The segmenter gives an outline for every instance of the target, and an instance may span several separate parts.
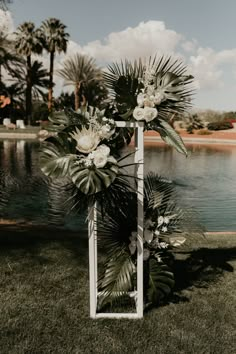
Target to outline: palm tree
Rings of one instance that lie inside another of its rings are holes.
[[[32,88],[31,65],[31,57],[33,53],[41,54],[43,49],[42,42],[42,32],[36,29],[34,23],[30,22],[25,22],[17,28],[16,35],[15,44],[15,48],[18,54],[26,56],[27,69],[26,82],[26,123],[31,123],[32,107]]]
[[[48,103],[49,113],[52,109],[53,95],[53,81],[54,65],[54,61],[55,53],[66,52],[69,34],[65,32],[66,26],[58,19],[54,18],[50,18],[47,20],[42,22],[41,29],[44,36],[44,47],[50,54],[50,59],[49,80]]]
[[[44,89],[48,89],[49,85],[48,73],[46,69],[43,67],[43,63],[36,60],[31,63],[31,79],[32,95],[34,99],[39,99],[40,97],[44,99],[46,98],[46,94],[44,90]],[[27,84],[27,69],[26,65],[21,65],[16,68],[12,74],[16,85],[21,89],[21,92],[24,92],[26,88]]]
[[[22,63],[22,59],[15,53],[13,41],[9,40],[7,36],[7,35],[2,32],[0,32],[0,86],[2,83],[2,68],[11,75],[12,74],[12,70],[14,70],[14,67],[20,63]]]
[[[67,58],[63,64],[63,68],[58,70],[58,75],[65,80],[65,85],[74,85],[75,101],[75,110],[79,109],[80,105],[80,91],[82,87],[86,87],[92,82],[102,82],[102,71],[96,67],[94,59],[85,55],[76,54],[72,57]]]

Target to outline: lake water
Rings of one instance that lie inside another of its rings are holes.
[[[166,145],[159,145],[145,147],[145,172],[153,171],[176,182],[181,201],[185,205],[195,209],[201,222],[207,231],[236,231],[236,147],[224,147],[196,145],[188,146],[189,158],[185,157]],[[76,229],[84,226],[84,221],[74,217],[73,215],[65,217],[64,210],[58,210],[57,216],[53,214],[50,207],[53,202],[53,186],[48,187],[47,183],[38,166],[38,157],[39,143],[35,141],[11,140],[0,141],[0,218],[27,220],[34,223],[52,223],[62,219],[66,228],[72,228]]]

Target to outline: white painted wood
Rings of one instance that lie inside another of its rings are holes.
[[[143,318],[143,187],[144,165],[144,151],[143,134],[143,130],[144,124],[140,124],[138,129],[136,129],[135,146],[136,151],[135,154],[135,161],[137,164],[137,175],[138,179],[137,192],[137,216],[138,214],[137,223],[137,251],[138,249],[137,256],[137,314],[139,318]]]
[[[137,165],[135,171],[137,178],[138,176],[137,185],[137,216],[138,214],[137,230],[137,291],[130,292],[130,297],[135,295],[136,305],[136,313],[97,313],[97,297],[102,293],[98,293],[97,284],[97,242],[97,213],[96,204],[89,206],[88,215],[88,226],[89,248],[89,271],[90,293],[90,318],[124,318],[135,319],[143,317],[143,172],[144,170],[143,165],[144,161],[143,154],[144,156],[143,134],[144,122],[130,122],[118,121],[116,123],[117,127],[130,127],[135,128],[135,149],[134,160]]]
[[[88,215],[88,226],[89,248],[89,276],[90,298],[90,315],[91,319],[96,317],[97,299],[97,244],[97,215],[96,204],[89,206]]]

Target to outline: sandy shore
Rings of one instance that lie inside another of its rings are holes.
[[[206,135],[199,135],[195,130],[194,134],[189,134],[184,130],[179,130],[178,132],[181,136],[183,140],[187,145],[187,143],[196,144],[209,144],[230,145],[236,145],[236,129],[231,129],[233,130],[216,131],[212,131],[212,134]],[[145,143],[157,143],[162,142],[162,140],[158,132],[152,131],[147,131],[149,132],[145,132],[145,137],[144,139]]]

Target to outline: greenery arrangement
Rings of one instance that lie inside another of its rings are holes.
[[[100,211],[99,238],[107,252],[104,271],[99,280],[100,307],[135,291],[137,217],[136,213],[137,195],[129,179],[135,177],[127,173],[126,169],[134,163],[124,163],[124,159],[130,155],[122,156],[122,149],[130,143],[134,129],[126,128],[118,129],[115,121],[143,121],[146,129],[157,130],[165,142],[175,147],[180,153],[188,154],[181,138],[168,122],[171,114],[185,111],[190,104],[192,76],[185,75],[186,68],[178,61],[173,61],[170,57],[157,59],[155,56],[144,63],[140,60],[132,63],[128,61],[112,64],[103,76],[111,97],[104,102],[104,107],[101,111],[97,107],[83,106],[75,111],[71,109],[55,113],[50,119],[54,136],[46,139],[42,148],[40,162],[42,171],[52,179],[64,178],[73,190],[72,198],[78,211],[83,211],[96,200]],[[174,284],[174,276],[171,270],[172,249],[183,244],[186,238],[180,236],[183,211],[176,206],[173,195],[173,185],[152,173],[145,178],[144,203],[145,222],[144,239],[144,252],[145,274],[144,278],[145,298],[146,304],[157,304],[170,294]]]

